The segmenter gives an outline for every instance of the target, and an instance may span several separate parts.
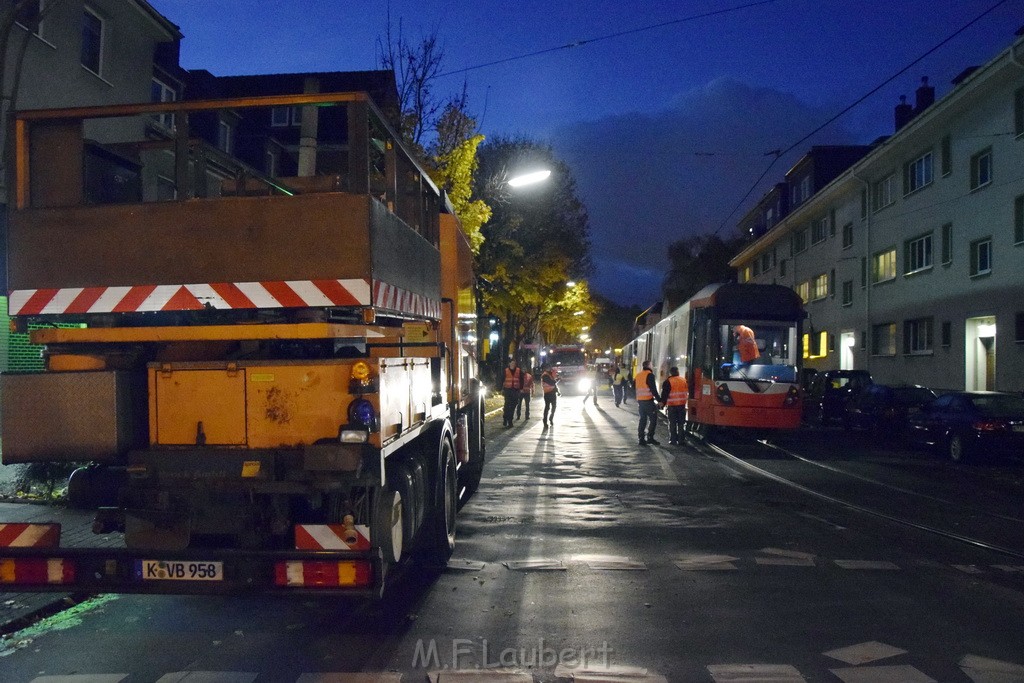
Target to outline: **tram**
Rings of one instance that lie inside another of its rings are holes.
[[[763,429],[796,429],[800,424],[802,405],[799,378],[801,327],[804,316],[801,299],[792,289],[779,285],[733,284],[710,284],[624,348],[624,362],[636,373],[641,369],[642,361],[649,360],[660,388],[673,365],[686,377],[690,392],[687,404],[687,430],[703,435],[711,427]]]

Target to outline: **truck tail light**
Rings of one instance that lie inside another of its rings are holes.
[[[371,585],[373,573],[371,563],[365,560],[346,560],[344,561],[283,561],[275,563],[275,582],[278,587],[366,587]]]
[[[75,566],[72,561],[65,559],[21,558],[5,558],[0,560],[0,585],[18,585],[73,584],[75,580]]]

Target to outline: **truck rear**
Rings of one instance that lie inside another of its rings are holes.
[[[364,93],[338,93],[22,112],[16,115],[13,144],[15,163],[8,241],[11,324],[23,331],[33,322],[32,341],[44,345],[45,371],[2,376],[4,463],[83,462],[68,484],[71,502],[97,508],[94,532],[123,531],[124,549],[60,548],[58,527],[36,524],[0,548],[0,585],[25,590],[144,592],[323,591],[380,595],[391,570],[415,557],[442,564],[453,550],[457,505],[478,487],[484,462],[483,411],[472,341],[474,320],[472,254],[449,204]],[[283,107],[304,112],[301,144],[278,139],[271,112]],[[203,131],[221,131],[228,121],[240,135],[230,143]]]

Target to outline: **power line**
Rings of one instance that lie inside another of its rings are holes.
[[[1000,0],[994,4],[958,29],[898,71],[896,72],[819,126],[779,153],[772,160],[761,175],[712,234],[717,235],[758,186],[779,159],[840,118],[921,61],[936,51],[1000,6],[1005,4],[1008,0]]]
[[[779,2],[779,0],[759,0],[759,1],[722,9],[702,13],[663,22],[595,37],[578,40],[571,43],[539,50],[438,74],[432,78],[437,78],[464,73],[471,71],[560,51],[584,46],[589,44],[638,33],[706,18]]]

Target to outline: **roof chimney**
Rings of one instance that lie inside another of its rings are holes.
[[[914,117],[914,110],[912,106],[906,102],[906,95],[900,95],[900,104],[895,107],[894,117],[895,121],[895,131],[899,131],[904,126]]]
[[[933,104],[935,100],[935,91],[934,87],[928,85],[928,77],[924,76],[921,80],[921,84],[916,91],[916,105],[914,113],[915,115],[920,113]]]

